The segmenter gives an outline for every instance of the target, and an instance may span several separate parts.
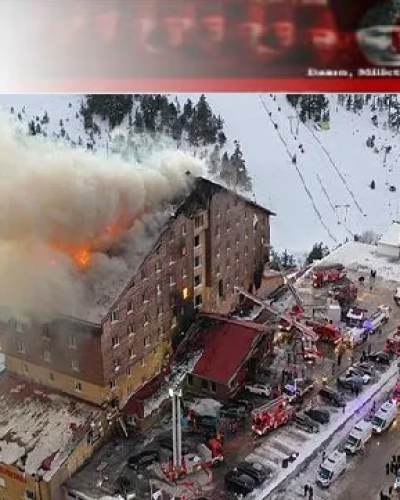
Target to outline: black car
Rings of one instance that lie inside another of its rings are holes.
[[[227,405],[223,405],[220,409],[220,416],[237,420],[245,420],[246,416],[246,409],[244,406],[240,406],[231,404],[225,404]]]
[[[160,463],[160,454],[158,450],[145,450],[140,453],[136,455],[129,457],[128,464],[129,468],[136,470],[145,468],[155,463]]]
[[[313,420],[321,424],[325,424],[329,423],[330,419],[330,415],[329,411],[321,408],[311,408],[309,409],[304,411],[305,414]]]
[[[375,371],[375,367],[373,363],[362,362],[354,364],[354,367],[361,372],[371,377],[372,378],[374,378],[376,373]]]
[[[256,487],[256,483],[251,477],[236,470],[231,470],[226,474],[225,479],[225,484],[227,489],[238,495],[243,495],[245,496],[251,493]]]
[[[246,462],[246,461],[238,464],[236,468],[240,472],[252,478],[255,482],[257,486],[261,485],[267,478],[271,476],[272,470],[266,467],[258,462]]]
[[[323,399],[328,402],[332,405],[338,407],[343,407],[347,404],[346,403],[344,396],[337,391],[329,387],[322,387],[319,392],[319,396]]]
[[[370,354],[366,358],[374,363],[381,364],[387,366],[389,366],[391,362],[391,356],[387,353],[382,351],[378,351]]]
[[[254,401],[248,399],[242,398],[240,398],[233,401],[232,404],[242,407],[244,407],[247,412],[251,412],[255,407],[256,405]]]
[[[294,418],[293,421],[294,425],[306,431],[306,432],[315,433],[319,432],[320,428],[319,429],[319,424],[317,423],[308,416],[303,413],[297,413]]]

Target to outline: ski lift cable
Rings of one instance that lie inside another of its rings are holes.
[[[296,162],[294,165],[304,189],[310,200],[314,210],[321,224],[324,228],[330,238],[336,243],[338,243],[337,238],[333,234],[325,223],[319,210],[316,205],[313,197]],[[288,146],[285,140],[279,130],[275,128],[276,131],[287,152],[288,156],[292,159],[293,155],[290,151]],[[260,100],[263,108],[267,115],[270,121],[274,126],[274,123],[269,114],[269,111],[261,95],[258,96]]]
[[[315,133],[312,129],[306,126],[306,130],[310,133],[319,145],[324,152],[328,159],[350,195],[355,205],[359,211],[363,216],[367,216],[358,202],[353,191],[349,186],[345,178],[331,156],[329,152],[321,142]],[[296,111],[297,114],[297,110]]]

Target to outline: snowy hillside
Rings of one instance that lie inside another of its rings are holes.
[[[330,96],[331,127],[328,131],[317,131],[311,125],[298,124],[294,109],[288,104],[284,95],[272,96],[267,94],[262,96],[251,94],[212,94],[207,97],[215,113],[221,114],[226,124],[227,136],[240,139],[248,168],[252,176],[257,201],[278,213],[272,225],[272,244],[278,249],[286,248],[293,252],[308,252],[316,241],[322,241],[332,248],[346,239],[370,229],[378,233],[385,231],[399,212],[398,193],[388,191],[391,184],[400,190],[400,166],[398,162],[398,134],[372,126],[369,106],[359,116],[336,104],[337,96]],[[80,108],[81,97],[73,95],[41,95],[35,96],[1,95],[0,106],[7,112],[14,106],[16,115],[25,106],[24,122],[42,116],[46,109],[49,115],[48,136],[60,133],[60,118],[70,140],[77,143],[80,137],[84,144],[88,137],[84,130],[82,117],[76,115]],[[96,137],[96,149],[104,148],[107,142],[108,130],[103,130],[100,138]],[[375,142],[379,152],[366,146],[367,138],[373,134],[377,137]],[[382,148],[389,145],[393,146],[385,164]],[[371,190],[369,186],[374,179],[377,189]],[[179,100],[198,95],[181,95]],[[297,159],[296,165],[291,161],[294,154]],[[298,148],[303,145],[304,155]]]

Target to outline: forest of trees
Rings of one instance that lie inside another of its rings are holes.
[[[286,94],[286,99],[297,112],[299,117],[303,123],[310,120],[317,122],[329,122],[329,102],[324,94]]]
[[[227,150],[227,138],[224,131],[224,122],[221,117],[215,115],[205,96],[201,95],[196,104],[189,99],[182,105],[177,98],[171,98],[167,95],[153,94],[118,95],[101,95],[95,94],[86,96],[86,102],[82,106],[80,111],[83,118],[86,131],[91,135],[99,133],[99,128],[96,124],[96,118],[107,121],[111,130],[119,126],[128,116],[129,134],[143,134],[155,137],[163,135],[173,139],[179,148],[182,144],[200,150],[200,155],[206,159],[210,173],[226,183],[229,187],[252,192],[252,182],[247,170],[243,152],[238,141],[234,141],[234,150],[230,155]]]

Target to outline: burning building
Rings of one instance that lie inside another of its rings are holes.
[[[107,159],[35,138],[27,138],[4,123],[0,123],[0,163],[3,173],[0,182],[0,263],[2,277],[0,292],[1,345],[6,357],[6,376],[15,380],[19,390],[27,385],[36,396],[43,386],[53,394],[45,400],[50,403],[55,394],[71,395],[70,401],[81,400],[86,412],[79,422],[80,439],[89,444],[77,458],[67,439],[62,444],[64,465],[74,471],[92,452],[89,416],[96,408],[114,415],[142,387],[163,370],[175,336],[187,327],[199,311],[227,313],[236,306],[235,287],[251,291],[261,285],[263,267],[269,256],[271,212],[242,196],[202,177],[202,166],[196,159],[179,152],[158,157],[154,165],[131,165],[119,159]],[[16,459],[5,461],[10,478],[19,474]],[[40,472],[41,464],[27,475],[46,480]],[[58,459],[60,452],[56,445],[47,454]],[[57,483],[48,487],[54,499]],[[31,439],[26,446],[35,449],[35,444]],[[73,466],[68,462],[72,453],[74,459]]]

